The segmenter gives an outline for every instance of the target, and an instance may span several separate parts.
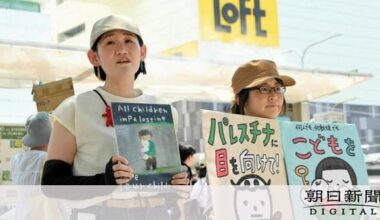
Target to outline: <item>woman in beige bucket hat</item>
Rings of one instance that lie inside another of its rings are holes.
[[[105,84],[93,90],[66,99],[51,115],[55,120],[49,145],[48,159],[45,163],[42,180],[42,184],[51,185],[104,185],[127,184],[134,176],[133,168],[128,165],[128,160],[118,154],[110,108],[110,102],[139,103],[156,103],[167,104],[157,97],[143,94],[142,90],[134,88],[134,83],[140,73],[146,73],[144,60],[147,52],[142,36],[136,24],[129,18],[125,16],[110,15],[100,19],[93,26],[90,38],[90,49],[87,54],[89,60],[93,66],[95,75]],[[187,174],[184,172],[172,177],[172,184],[188,184]],[[177,125],[178,117],[176,110],[172,108],[174,125]]]
[[[279,75],[276,65],[273,61],[261,59],[259,60],[252,60],[240,66],[235,72],[232,79],[232,88],[235,96],[231,110],[232,113],[253,116],[274,119],[286,110],[286,102],[284,96],[286,89],[286,87],[295,85],[295,80],[289,76],[283,75]]]

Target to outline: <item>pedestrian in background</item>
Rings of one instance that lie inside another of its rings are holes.
[[[47,150],[50,136],[51,132],[51,123],[49,117],[49,113],[45,112],[39,112],[28,117],[25,124],[26,134],[22,140],[23,144],[29,148],[24,152],[22,152],[11,157],[10,166],[11,174],[11,178],[13,183],[19,185],[40,185],[43,166],[47,156]]]
[[[196,174],[195,176],[192,170],[192,169],[194,161],[194,155],[196,152],[194,148],[190,145],[187,145],[179,144],[179,150],[180,154],[181,164],[186,167],[188,175],[189,180],[190,180],[189,184],[193,185],[196,181]]]

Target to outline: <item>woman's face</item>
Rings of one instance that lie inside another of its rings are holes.
[[[281,113],[284,100],[284,94],[280,94],[276,93],[272,90],[269,94],[263,94],[258,90],[250,90],[248,99],[244,106],[245,115],[252,116],[274,119]],[[273,88],[275,87],[282,86],[276,79],[271,79],[266,81],[261,85],[254,87],[256,88],[266,86],[264,87],[269,87]]]
[[[194,162],[194,157],[195,156],[191,155],[186,159],[186,164],[190,167],[192,167]]]
[[[146,53],[146,46],[140,46],[136,35],[132,33],[126,31],[120,30],[115,30],[106,33],[102,35],[97,45],[97,49],[96,56],[98,64],[102,66],[107,75],[107,79],[110,78],[118,78],[125,75],[133,76],[139,68],[140,62],[145,57]]]

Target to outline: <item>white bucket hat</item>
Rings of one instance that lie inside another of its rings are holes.
[[[114,15],[110,15],[105,17],[98,20],[93,26],[90,38],[90,48],[92,48],[97,39],[103,34],[110,31],[115,30],[122,30],[130,32],[135,34],[143,43],[141,34],[137,25],[132,19],[126,16]]]

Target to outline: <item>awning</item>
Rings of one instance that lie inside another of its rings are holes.
[[[94,87],[101,84],[92,73],[92,67],[87,59],[86,50],[81,48],[32,43],[0,42],[0,88],[32,88],[33,83],[37,81],[44,83],[68,77],[73,77],[76,91],[80,92]],[[136,82],[136,87],[142,88],[145,92],[166,98],[170,101],[185,99],[228,102],[232,100],[232,91],[230,87],[231,78],[238,64],[211,63],[203,60],[160,57],[149,57],[146,61],[148,74],[140,77]],[[296,103],[302,101],[311,100],[335,93],[363,81],[373,76],[369,74],[331,71],[319,69],[301,69],[279,66],[280,74],[290,75],[296,79],[297,84],[287,89],[286,98],[288,103]]]

